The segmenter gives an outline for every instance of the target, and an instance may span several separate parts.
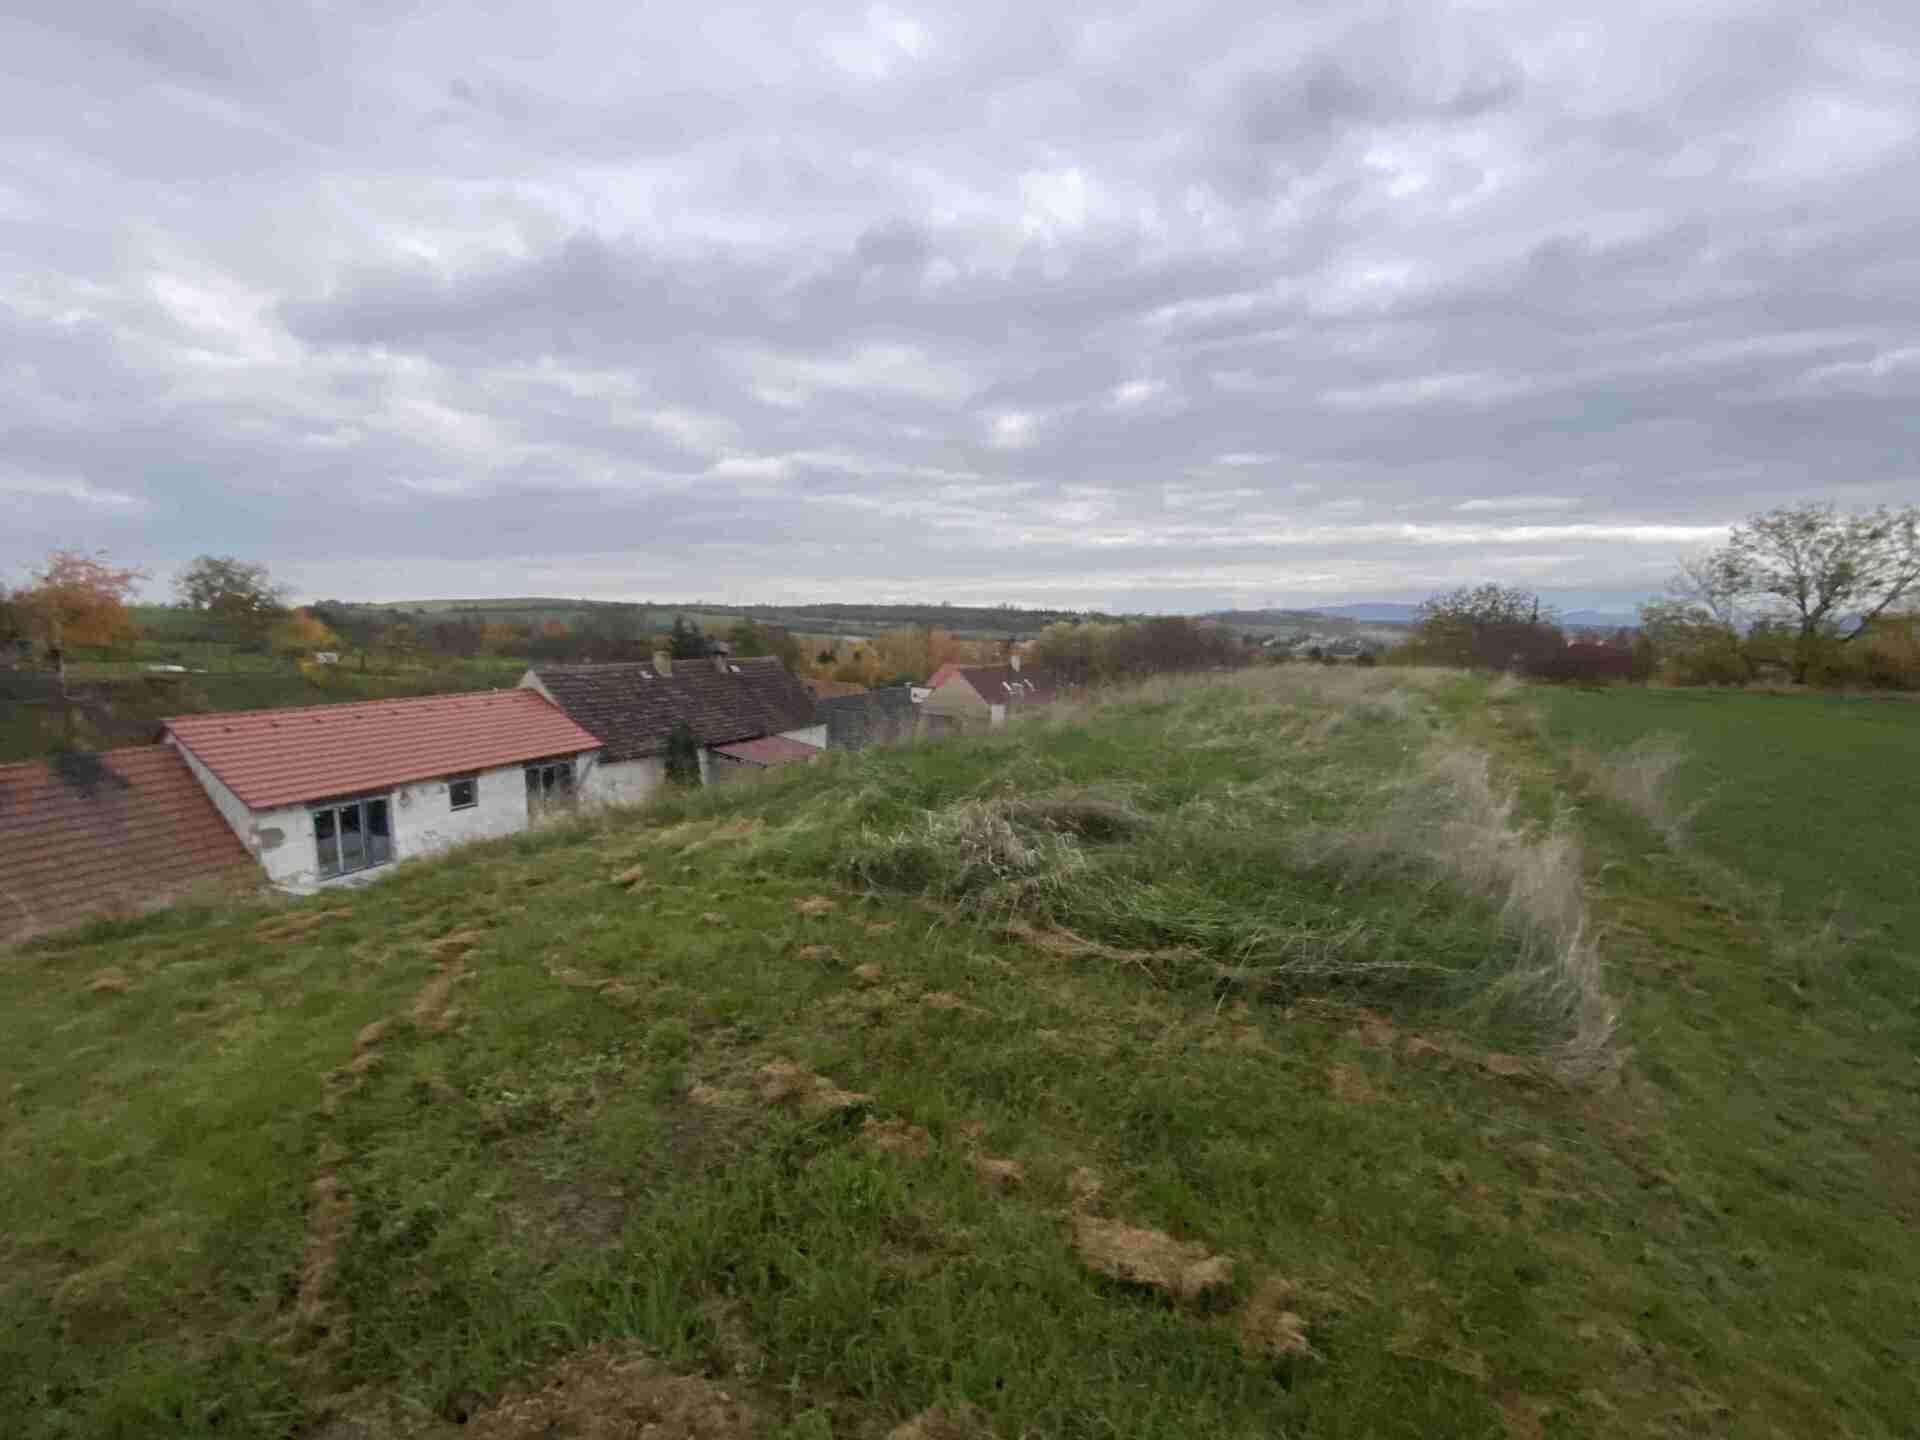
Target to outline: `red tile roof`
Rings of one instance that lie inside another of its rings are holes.
[[[181,756],[168,745],[151,745],[0,766],[0,939],[18,939],[101,913],[156,905],[200,882],[247,883],[262,879],[249,853],[219,814]]]
[[[929,689],[938,689],[960,671],[963,667],[961,663],[956,661],[951,661],[943,664],[928,678],[927,685]]]
[[[716,753],[757,766],[768,767],[814,760],[824,753],[822,748],[776,735],[769,735],[736,743],[711,747]]]
[[[405,699],[175,717],[162,724],[251,809],[260,810],[599,748],[600,742],[534,690],[514,689]]]

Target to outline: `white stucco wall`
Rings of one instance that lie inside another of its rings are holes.
[[[665,770],[663,757],[653,756],[628,761],[602,762],[593,766],[579,786],[581,798],[590,804],[609,805],[640,804],[665,783]]]
[[[299,893],[361,883],[389,874],[396,863],[440,853],[461,842],[509,835],[529,827],[524,766],[520,763],[479,772],[476,806],[459,810],[450,808],[448,777],[395,787],[387,792],[392,858],[390,863],[323,880],[319,875],[313,814],[307,803],[253,812],[186,747],[170,736],[224,818],[276,885]],[[587,751],[575,756],[576,783],[591,783],[598,751]],[[374,791],[360,798],[378,798],[383,792]]]
[[[828,726],[824,722],[815,725],[779,733],[782,737],[824,749],[827,745]]]

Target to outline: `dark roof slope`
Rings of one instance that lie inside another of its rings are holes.
[[[172,746],[148,745],[91,753],[69,753],[53,760],[0,765],[0,939],[15,940],[104,912],[138,909],[161,903],[196,882],[256,882],[260,877],[250,855]]]
[[[661,753],[674,726],[684,719],[701,745],[717,745],[816,725],[814,701],[776,656],[730,660],[722,672],[709,660],[678,661],[669,676],[644,663],[538,667],[532,673],[563,711],[604,743],[602,760],[615,762]]]
[[[1008,663],[999,665],[962,667],[958,673],[990,704],[1046,704],[1057,698],[1057,688],[1051,677],[1027,667],[1016,672]]]
[[[600,742],[534,691],[517,689],[243,712],[220,712],[167,719],[162,724],[251,809],[257,810],[595,749]]]

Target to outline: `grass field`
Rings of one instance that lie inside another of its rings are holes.
[[[1805,963],[1763,872],[1728,890],[1740,845],[1700,855],[1620,752],[1666,718],[1611,696],[1504,694],[1449,676],[1292,668],[1147,692],[1005,735],[834,758],[797,776],[543,830],[314,900],[119,921],[0,956],[0,1410],[25,1436],[182,1435],[1131,1436],[1902,1435],[1920,1410],[1920,1071],[1879,990]],[[1890,832],[1815,831],[1791,808],[1777,822],[1831,848],[1834,883]],[[1683,767],[1703,837],[1725,795]],[[1717,732],[1705,720],[1688,737],[1705,766]]]

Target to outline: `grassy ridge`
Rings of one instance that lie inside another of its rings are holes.
[[[929,1405],[968,1406],[991,1434],[1124,1435],[1901,1434],[1915,1411],[1914,1078],[1910,1055],[1862,1020],[1844,989],[1794,988],[1768,937],[1581,777],[1569,742],[1473,684],[1291,672],[1155,693],[1012,735],[837,759],[797,777],[477,847],[366,889],[269,910],[173,913],[0,956],[0,1408],[33,1435],[438,1434],[558,1357],[627,1337],[750,1398],[769,1436],[877,1435]],[[1481,882],[1510,854],[1491,819],[1433,780],[1426,755],[1490,749],[1544,838],[1556,807],[1578,805],[1631,1060],[1612,1085],[1557,1083],[1558,1018],[1506,984],[1536,963],[1525,909]],[[1074,1249],[1088,1217],[1162,1230],[1229,1260],[1225,1283],[1192,1302],[1097,1274]],[[765,1065],[795,1063],[867,1098],[842,1108],[769,1101]],[[1253,1345],[1249,1319],[1280,1294],[1305,1347]],[[982,1182],[984,1157],[1023,1167],[1013,1189]],[[1439,852],[1479,836],[1473,866]]]

